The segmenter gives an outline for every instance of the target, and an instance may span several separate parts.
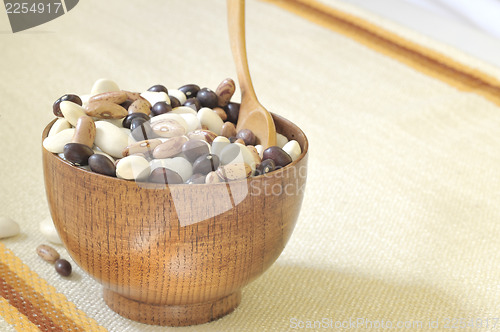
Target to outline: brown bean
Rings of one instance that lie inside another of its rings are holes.
[[[231,122],[228,121],[224,123],[222,127],[222,136],[226,137],[227,138],[231,137],[236,136],[237,133],[235,125]]]
[[[183,146],[182,147],[182,151],[188,160],[192,163],[200,156],[204,154],[208,154],[210,151],[209,145],[203,140],[190,140],[186,142],[185,142]]]
[[[243,129],[239,131],[236,136],[238,139],[242,139],[245,143],[245,145],[255,145],[256,143],[256,137],[252,131],[248,129]]]
[[[221,108],[220,107],[217,107],[213,108],[213,111],[224,121],[228,120],[227,119],[227,115],[225,111]]]
[[[172,119],[162,119],[164,120],[159,120],[151,123],[151,127],[154,133],[159,136],[167,138],[180,136],[185,134],[185,128],[180,124],[176,121]]]
[[[189,84],[182,86],[177,90],[179,90],[185,94],[186,98],[196,97],[197,94],[200,89],[200,88],[198,85],[194,84]]]
[[[113,177],[116,177],[116,169],[115,165],[109,158],[104,155],[96,153],[89,157],[88,162],[90,168],[93,172]]]
[[[256,170],[256,174],[259,175],[265,174],[271,172],[275,170],[275,162],[271,159],[265,159],[259,164]]]
[[[218,97],[215,92],[211,90],[208,88],[201,88],[197,94],[196,98],[200,103],[202,107],[207,107],[212,109],[217,106],[218,102]]]
[[[276,170],[287,165],[292,162],[292,158],[281,148],[277,146],[272,146],[263,151],[263,160],[267,159],[271,159],[275,162],[276,166]]]
[[[127,110],[121,106],[112,102],[106,101],[97,101],[88,104],[85,111],[87,115],[94,117],[108,119],[119,119],[124,118],[127,114]]]
[[[138,92],[133,92],[122,90],[123,91],[127,94],[127,99],[132,100],[130,101],[135,101],[142,98]]]
[[[60,254],[52,247],[51,246],[42,244],[43,245],[39,245],[36,249],[37,254],[44,260],[50,263],[54,263],[60,258]]]
[[[199,111],[202,107],[202,106],[199,100],[195,97],[191,98],[188,98],[184,104],[184,106],[188,106],[192,108],[196,111]]]
[[[210,144],[212,144],[213,140],[217,137],[217,134],[209,130],[203,129],[199,129],[188,133],[187,134],[190,140],[203,140],[209,143]]]
[[[172,157],[182,152],[182,147],[188,139],[183,136],[179,136],[170,138],[161,144],[158,145],[153,151],[153,157],[157,159],[167,158]]]
[[[219,177],[227,181],[243,179],[248,177],[251,175],[252,171],[251,167],[244,163],[233,163],[218,167],[216,172]]]
[[[247,149],[249,150],[253,157],[255,164],[257,165],[261,163],[261,159],[257,150],[254,146],[250,145],[247,145]]]
[[[151,107],[150,103],[146,100],[142,98],[140,98],[136,100],[129,106],[128,110],[128,114],[137,113],[143,113],[147,115],[149,115],[151,111]]]
[[[182,177],[176,172],[166,168],[160,167],[155,169],[151,172],[151,173],[148,180],[150,182],[168,184],[179,184],[183,183]]]
[[[88,116],[82,116],[77,120],[75,132],[72,139],[72,143],[78,143],[83,144],[91,148],[93,146],[96,134],[96,129],[95,124],[92,118]]]
[[[125,91],[114,91],[112,92],[107,92],[92,96],[89,100],[89,104],[90,103],[101,101],[106,101],[111,102],[117,104],[121,104],[127,100],[128,99],[127,94]]]
[[[92,149],[86,145],[78,143],[67,143],[64,147],[64,157],[69,161],[74,164],[81,165],[87,165],[89,157],[94,154]]]
[[[239,138],[237,138],[234,143],[238,143],[244,145],[245,145],[245,141],[243,139]]]
[[[205,183],[217,183],[222,182],[222,181],[215,171],[212,171],[207,174],[205,178]]]
[[[197,158],[193,164],[193,173],[207,174],[212,171],[215,171],[218,167],[220,163],[219,158],[217,155],[211,154],[205,154]]]
[[[197,173],[195,173],[185,182],[188,184],[201,184],[205,183],[205,175]]]
[[[79,96],[72,94],[67,94],[63,96],[62,96],[54,102],[53,107],[53,113],[58,117],[63,117],[63,115],[60,109],[60,103],[63,101],[69,101],[78,104],[80,107],[83,104],[81,99]]]
[[[235,91],[236,86],[234,81],[231,78],[227,78],[220,83],[216,90],[216,94],[218,98],[218,106],[223,107],[224,107],[228,105]]]
[[[223,109],[226,111],[227,117],[227,121],[229,121],[236,125],[239,117],[239,113],[240,105],[239,103],[235,103],[231,102]]]
[[[151,139],[149,140],[145,140],[134,143],[128,146],[124,149],[122,153],[123,157],[134,154],[139,153],[143,153],[147,155],[152,153],[155,148],[163,142],[159,139]]]

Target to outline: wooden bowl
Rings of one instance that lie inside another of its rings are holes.
[[[290,237],[299,214],[306,181],[308,141],[305,135],[296,125],[278,115],[273,115],[278,132],[298,141],[303,152],[299,159],[286,167],[266,175],[227,183],[192,185],[164,185],[127,181],[98,174],[73,166],[56,155],[43,149],[43,159],[45,186],[51,214],[56,228],[70,255],[79,266],[104,286],[104,299],[108,306],[121,315],[133,320],[148,324],[178,326],[198,324],[214,320],[231,312],[240,304],[242,287],[259,276],[278,258]],[[53,121],[44,129],[43,138],[47,136]]]

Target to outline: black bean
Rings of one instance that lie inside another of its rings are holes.
[[[270,159],[264,159],[259,165],[256,170],[256,174],[259,175],[265,174],[271,172],[275,170],[275,164],[274,160]]]
[[[132,113],[127,115],[124,119],[122,123],[123,127],[126,128],[130,129],[131,123],[134,118],[142,118],[146,121],[149,121],[150,117],[146,114],[141,112],[136,112],[138,113]]]
[[[88,162],[90,169],[94,172],[105,175],[113,177],[117,176],[116,175],[116,168],[114,164],[109,158],[104,155],[100,154],[93,154],[93,155],[89,157]]]
[[[165,92],[168,96],[168,90],[165,86],[161,85],[154,85],[148,89],[148,91],[155,92]]]
[[[235,103],[231,102],[223,109],[226,111],[227,117],[227,121],[229,121],[236,125],[238,120],[239,114],[240,105],[239,103]]]
[[[187,99],[185,103],[184,102],[184,106],[188,106],[192,108],[196,111],[200,111],[198,110],[202,108],[201,104],[197,98],[195,97]]]
[[[290,163],[292,162],[292,158],[281,148],[277,146],[272,146],[263,151],[263,160],[267,159],[271,159],[275,162],[276,168],[277,169],[284,167]]]
[[[201,140],[190,140],[185,143],[184,143],[182,147],[182,151],[188,160],[192,163],[199,157],[202,155],[210,153],[209,148],[209,147],[207,143]]]
[[[244,129],[242,130],[241,130],[237,133],[236,138],[238,138],[242,139],[245,143],[245,145],[255,145],[256,143],[256,137],[252,131],[248,129]]]
[[[69,101],[77,104],[81,106],[82,106],[82,101],[80,97],[76,95],[72,94],[67,94],[62,96],[54,102],[53,107],[53,114],[59,117],[63,117],[63,115],[60,109],[60,103],[63,101]]]
[[[166,168],[160,167],[155,169],[154,169],[149,176],[149,182],[168,184],[179,184],[183,183],[183,180],[181,176],[176,172]]]
[[[196,98],[198,99],[202,106],[203,107],[214,108],[218,106],[218,98],[215,92],[207,88],[202,88],[197,94]]]
[[[211,154],[205,154],[197,158],[193,164],[193,173],[198,173],[206,175],[207,174],[212,171],[215,171],[218,167],[220,163],[219,161],[219,157],[217,155]]]
[[[133,137],[136,141],[141,141],[156,138],[157,136],[153,131],[151,127],[150,123],[142,118],[134,118],[131,123],[130,130],[131,128],[131,133]]]
[[[162,114],[170,112],[172,109],[172,107],[168,104],[165,102],[158,102],[154,104],[154,105],[151,109],[152,116],[156,116]]]
[[[170,104],[172,108],[174,108],[182,106],[180,102],[176,97],[170,96],[169,95],[170,100]]]
[[[55,263],[55,269],[57,273],[63,276],[68,276],[70,275],[72,271],[72,267],[70,263],[67,260],[63,259],[58,259]]]
[[[81,165],[87,165],[89,157],[94,154],[93,150],[88,146],[83,144],[77,143],[67,143],[64,147],[64,155],[67,160],[74,164]]]
[[[128,99],[126,101],[120,104],[120,106],[121,106],[127,110],[128,110],[128,109],[133,102],[132,100]]]
[[[186,98],[196,97],[197,94],[200,89],[201,88],[197,85],[193,84],[188,84],[183,86],[182,86],[178,89],[186,95]]]

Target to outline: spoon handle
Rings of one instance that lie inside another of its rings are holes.
[[[248,64],[246,48],[245,27],[245,0],[227,0],[229,38],[232,52],[237,71],[237,74],[242,96],[242,103],[244,98],[256,102],[257,98],[253,86],[250,75]]]

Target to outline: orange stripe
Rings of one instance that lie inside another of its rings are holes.
[[[383,29],[362,19],[330,7],[314,0],[264,0],[290,11],[311,21],[347,36],[379,52],[389,56],[425,74],[440,80],[462,91],[473,92],[482,96],[500,106],[500,81],[491,76],[458,62],[435,51],[409,41],[389,31]]]
[[[32,295],[28,293],[24,297],[22,292],[20,293],[10,285],[0,275],[0,295],[8,301],[10,305],[16,308],[20,313],[24,315],[34,324],[42,331],[56,331],[65,332],[62,328],[51,319],[44,314],[37,306],[33,305],[29,299]]]
[[[9,284],[24,296],[28,296],[29,301],[36,304],[44,314],[55,321],[65,329],[80,330],[96,332],[98,331],[102,332],[107,331],[104,327],[100,326],[95,320],[89,317],[82,311],[76,308],[75,304],[70,301],[62,294],[57,292],[55,288],[33,271],[25,264],[10,250],[6,248],[4,244],[0,242],[0,263],[4,265],[0,273],[3,279],[8,279]],[[8,313],[0,312],[1,316],[12,315],[12,312]],[[29,291],[23,292],[19,290],[23,289],[27,286]],[[1,305],[5,306],[5,302]]]
[[[6,322],[14,327],[17,331],[22,332],[32,332],[30,331],[37,332],[41,330],[29,320],[25,315],[21,313],[14,307],[10,305],[8,301],[4,298],[0,296],[0,312],[3,318]]]
[[[14,271],[10,270],[6,265],[0,262],[0,295],[9,301],[10,304],[18,309],[23,314],[27,316],[29,320],[43,330],[54,331],[64,331],[68,329],[79,331],[85,331],[61,312],[55,308],[53,304],[49,302],[40,294],[35,291],[21,279],[17,275]]]

